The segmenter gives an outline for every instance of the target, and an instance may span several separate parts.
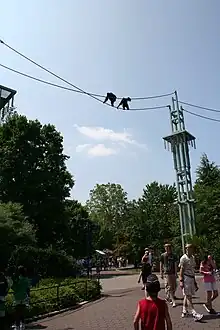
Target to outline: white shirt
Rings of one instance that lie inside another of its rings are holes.
[[[183,267],[183,273],[184,275],[195,276],[195,270],[196,264],[194,256],[189,257],[187,254],[185,254],[180,258],[180,262],[179,267]]]

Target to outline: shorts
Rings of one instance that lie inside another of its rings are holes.
[[[22,300],[16,300],[13,302],[13,306],[15,307],[19,305],[21,305],[28,308],[29,306],[29,298],[28,297]]]
[[[195,294],[195,278],[192,278],[184,275],[184,279],[183,283],[184,285],[183,290],[183,294],[187,296],[194,296]]]
[[[205,291],[217,291],[217,286],[216,282],[204,282],[204,287]]]

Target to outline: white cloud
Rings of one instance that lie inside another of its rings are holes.
[[[81,145],[77,145],[76,148],[76,152],[82,152],[83,151],[91,145],[89,144],[79,144]]]
[[[99,157],[104,157],[117,154],[118,152],[118,151],[112,148],[109,148],[107,147],[103,144],[98,144],[88,149],[88,153],[90,156]]]
[[[102,141],[107,140],[117,143],[132,144],[143,148],[147,147],[143,144],[141,144],[136,141],[132,138],[132,135],[124,130],[124,132],[116,132],[110,129],[108,129],[101,127],[97,127],[81,126],[75,125],[75,128],[82,134],[90,138],[98,141]]]

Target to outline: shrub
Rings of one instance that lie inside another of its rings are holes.
[[[78,280],[71,278],[61,280],[51,279],[41,280],[39,288],[31,289],[30,307],[27,311],[27,317],[30,318],[40,315],[44,314],[68,307],[75,306],[76,304],[85,300],[90,300],[99,298],[101,294],[101,287],[99,283],[95,280]],[[13,307],[13,297],[11,291],[8,296],[6,302],[7,308],[9,315],[12,311]]]
[[[15,268],[16,266],[23,265],[30,271],[34,271],[36,273],[41,274],[42,277],[66,277],[70,276],[75,277],[80,273],[80,266],[77,265],[75,260],[70,256],[66,255],[66,253],[62,251],[57,251],[50,248],[44,249],[33,247],[25,247],[23,248],[19,248],[14,251],[10,259],[9,264],[9,268]]]

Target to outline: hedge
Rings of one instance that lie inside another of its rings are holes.
[[[50,279],[42,280],[38,288],[32,288],[30,296],[30,306],[27,310],[26,318],[31,318],[76,305],[81,302],[87,300],[91,300],[99,298],[101,294],[101,287],[98,281],[94,280],[81,279],[79,280],[71,278],[69,278],[62,280]],[[7,312],[10,314],[13,312],[13,293],[10,291],[6,299]]]

